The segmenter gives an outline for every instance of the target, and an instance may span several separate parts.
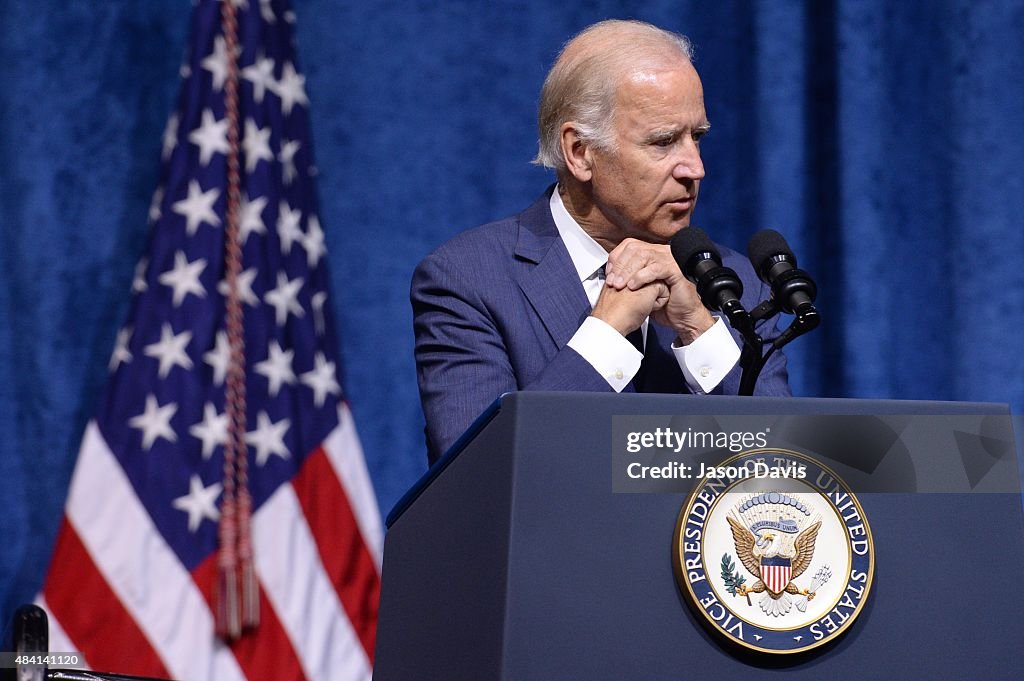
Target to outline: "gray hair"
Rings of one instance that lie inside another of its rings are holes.
[[[561,146],[561,127],[567,121],[575,121],[577,133],[582,140],[595,147],[606,151],[615,150],[612,123],[616,90],[622,77],[631,70],[659,66],[680,57],[692,62],[693,46],[686,37],[637,20],[606,20],[589,26],[566,43],[546,78],[541,91],[538,115],[539,138],[537,154],[532,163],[556,170],[560,177],[567,169]]]

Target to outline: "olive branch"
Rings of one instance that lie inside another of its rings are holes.
[[[737,587],[742,586],[746,580],[736,569],[732,557],[727,553],[723,555],[721,563],[721,577],[729,593],[733,595],[737,595]]]

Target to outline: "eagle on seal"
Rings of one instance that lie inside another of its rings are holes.
[[[815,595],[806,589],[799,589],[792,581],[801,575],[809,566],[812,561],[816,540],[821,524],[820,519],[799,533],[792,545],[792,552],[787,552],[776,533],[768,532],[755,534],[731,516],[727,516],[732,533],[737,554],[741,563],[757,580],[752,586],[738,585],[735,590],[738,595],[747,597],[749,603],[749,593],[764,593],[759,604],[765,613],[774,616],[781,616],[789,612],[792,606],[790,595],[805,595],[810,601]]]

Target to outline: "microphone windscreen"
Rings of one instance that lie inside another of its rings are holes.
[[[715,260],[720,262],[721,258],[712,241],[704,231],[695,227],[687,227],[676,233],[670,240],[671,251],[676,262],[682,269],[692,256],[698,253],[709,252],[713,254]]]
[[[778,231],[767,229],[758,232],[752,236],[748,243],[748,256],[755,268],[760,269],[767,258],[779,255],[787,255],[795,261],[795,257],[784,237]]]

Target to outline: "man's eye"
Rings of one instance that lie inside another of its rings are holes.
[[[657,138],[654,142],[653,142],[655,146],[662,147],[667,147],[672,145],[674,141],[674,138],[670,137]]]

